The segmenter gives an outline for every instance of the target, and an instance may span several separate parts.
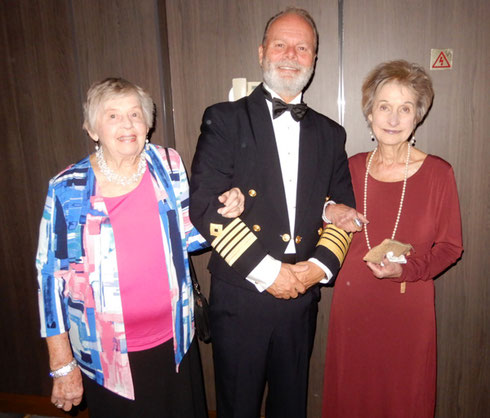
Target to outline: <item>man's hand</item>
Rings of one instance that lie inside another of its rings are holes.
[[[401,276],[403,272],[403,266],[399,263],[390,262],[385,256],[381,264],[377,264],[370,262],[366,262],[367,266],[372,270],[374,276],[379,279],[390,278],[397,278]]]
[[[51,398],[51,402],[57,407],[66,411],[70,411],[72,407],[79,405],[82,399],[83,391],[82,378],[80,369],[77,366],[75,369],[65,376],[54,378]]]
[[[364,224],[368,224],[369,222],[365,216],[354,209],[343,204],[329,204],[325,210],[325,217],[333,223],[336,227],[341,229],[347,232],[354,232],[361,231]],[[361,223],[358,226],[358,220]]]
[[[296,298],[300,294],[305,293],[306,289],[304,285],[298,280],[292,270],[293,265],[282,263],[281,268],[279,274],[271,286],[265,289],[275,297],[285,299]]]
[[[217,199],[225,206],[218,209],[217,212],[224,217],[229,218],[234,218],[239,216],[243,213],[244,209],[244,204],[245,198],[239,188],[235,187],[220,195]]]
[[[290,267],[296,276],[304,285],[306,289],[308,289],[319,282],[325,277],[325,273],[319,266],[312,262],[308,261],[304,261]]]

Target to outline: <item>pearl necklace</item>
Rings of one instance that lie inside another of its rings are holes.
[[[96,160],[99,168],[102,173],[107,179],[110,182],[125,186],[135,183],[144,173],[146,169],[146,153],[144,149],[140,155],[140,160],[138,164],[137,172],[130,176],[123,176],[116,173],[111,169],[109,167],[104,157],[103,148],[104,147],[100,147],[96,152]]]
[[[408,143],[408,147],[407,156],[405,164],[405,171],[403,184],[399,207],[397,215],[395,224],[391,238],[393,240],[395,236],[398,226],[403,206],[408,176],[408,169],[410,157],[411,149],[410,143]],[[369,172],[373,158],[378,148],[375,148],[370,157],[367,166],[365,175],[364,190],[364,216],[367,217],[367,194],[368,180]],[[364,225],[364,230],[367,246],[370,251],[371,247],[370,243],[367,229],[367,225]]]

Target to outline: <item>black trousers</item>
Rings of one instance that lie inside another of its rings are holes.
[[[129,359],[135,392],[135,400],[130,400],[120,396],[106,389],[82,373],[85,394],[90,416],[92,418],[132,417],[137,418],[143,417],[194,418],[208,417],[203,382],[200,358],[197,340],[195,338],[181,363],[178,374],[175,366],[173,346],[173,339],[149,350],[129,353]]]
[[[213,277],[212,281],[210,301],[210,315],[217,398],[217,412],[219,418],[254,418],[259,416],[266,382],[269,388],[266,403],[266,418],[300,418],[306,416],[306,408],[309,361],[313,345],[319,297],[319,288],[315,287],[296,299],[286,300],[276,299],[267,292],[260,293],[246,290]]]

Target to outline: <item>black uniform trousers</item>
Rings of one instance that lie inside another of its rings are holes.
[[[262,293],[235,286],[214,276],[211,285],[210,314],[217,397],[217,412],[219,418],[254,418],[259,416],[266,381],[268,385],[268,393],[266,403],[266,418],[300,418],[306,416],[308,373],[308,366],[314,341],[319,295],[319,286],[312,287],[306,294],[290,300],[277,299],[266,291]]]

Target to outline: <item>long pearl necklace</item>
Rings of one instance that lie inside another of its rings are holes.
[[[405,171],[403,184],[399,207],[397,215],[395,224],[391,238],[393,240],[395,236],[401,216],[404,200],[406,190],[406,186],[408,177],[408,169],[410,157],[411,149],[410,143],[407,143],[408,147],[407,155],[405,165]],[[365,175],[364,188],[364,216],[367,217],[367,193],[369,172],[373,158],[379,148],[375,148],[370,157],[367,166]],[[364,225],[364,230],[367,246],[370,251],[371,249],[370,242],[368,234],[367,225]]]
[[[140,155],[140,159],[136,173],[130,176],[123,176],[116,173],[111,169],[109,167],[104,157],[103,147],[100,147],[96,152],[96,160],[99,168],[102,173],[107,179],[110,182],[125,186],[137,182],[144,173],[146,169],[146,153],[144,149]]]

